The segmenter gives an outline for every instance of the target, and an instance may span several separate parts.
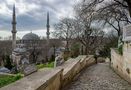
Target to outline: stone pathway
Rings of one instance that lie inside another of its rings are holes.
[[[62,90],[131,90],[131,85],[127,82],[122,79],[113,71],[111,70],[113,69],[110,69],[108,64],[104,63],[99,63],[99,64],[91,66],[87,68],[75,79],[74,80],[71,84],[64,89]]]

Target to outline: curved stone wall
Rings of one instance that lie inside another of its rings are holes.
[[[94,56],[89,56],[81,55],[74,59],[71,59],[67,61],[63,64],[62,65],[57,67],[53,69],[45,69],[45,68],[34,73],[21,79],[22,80],[16,81],[16,82],[6,86],[0,89],[1,90],[61,90],[62,86],[63,87],[72,81],[72,80],[80,71],[86,67],[95,63],[95,61],[93,57]]]

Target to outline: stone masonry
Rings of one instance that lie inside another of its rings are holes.
[[[99,64],[91,66],[88,68],[87,68],[75,79],[74,80],[71,84],[64,89],[62,90],[131,90],[131,85],[129,84],[117,75],[109,66],[109,64],[103,63],[99,63]]]

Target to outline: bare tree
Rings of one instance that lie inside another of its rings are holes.
[[[107,0],[109,1],[105,0],[80,0],[83,2],[81,3],[85,3],[83,5],[85,6],[84,10],[88,9],[90,7],[96,6],[99,4],[103,5],[101,3],[105,2],[110,3],[111,1],[111,4],[110,5],[105,7],[106,9],[106,7],[115,6],[113,5],[117,6],[116,5],[122,9],[126,9],[129,13],[131,18],[131,0]],[[99,7],[97,7],[97,8],[98,8]]]
[[[122,35],[122,29],[125,24],[131,23],[130,18],[129,20],[129,15],[127,14],[127,10],[117,3],[113,1],[111,2],[112,1],[104,3],[103,2],[103,7],[99,8],[99,10],[97,10],[98,15],[97,13],[97,18],[100,22],[101,20],[105,26],[108,26],[109,25],[115,29],[113,30],[116,30],[118,34],[118,36]]]
[[[4,65],[5,63],[5,59],[7,58],[5,58],[7,55],[11,55],[12,49],[11,43],[13,43],[9,40],[2,40],[4,41],[0,41],[0,48],[1,46],[0,51],[0,63],[1,61]]]
[[[131,0],[113,0],[118,4],[122,6],[122,7],[127,9],[129,12],[131,18]]]
[[[76,31],[77,30],[79,34],[76,35],[78,35],[77,38],[85,48],[84,53],[85,54],[89,54],[94,53],[95,49],[97,49],[101,48],[100,45],[101,44],[103,39],[104,33],[101,29],[93,28],[92,28],[90,24],[89,27],[87,23],[89,23],[87,20],[86,22],[84,18],[84,21],[81,23],[77,23],[77,26],[76,29],[77,27]]]
[[[74,37],[74,27],[73,23],[74,25],[73,19],[67,18],[62,18],[64,19],[60,20],[60,22],[56,24],[55,25],[55,29],[54,36],[60,39],[62,39],[66,41],[66,50],[69,50],[69,44],[70,40]]]
[[[95,19],[93,20],[99,21],[100,24],[101,22],[101,27],[108,27],[110,26],[116,30],[118,34],[118,36],[120,36],[122,32],[121,33],[123,25],[130,23],[131,23],[129,16],[128,11],[130,12],[130,4],[129,6],[130,0],[108,0],[110,1],[102,0],[84,0],[79,4],[80,10],[79,8],[79,12],[81,15],[85,15],[87,16],[88,14],[88,17],[92,17]],[[91,12],[93,13],[90,13]]]
[[[75,28],[76,34],[74,35],[77,35],[77,38],[81,43],[85,48],[84,54],[89,54],[94,53],[95,49],[99,48],[101,47],[99,47],[102,42],[102,41],[104,34],[104,33],[101,28],[100,29],[97,25],[93,25],[95,22],[95,18],[94,20],[95,13],[94,6],[91,6],[87,9],[85,9],[86,5],[84,3],[80,3],[75,7],[76,15]]]

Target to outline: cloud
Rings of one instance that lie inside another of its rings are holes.
[[[16,7],[17,23],[17,29],[18,33],[20,32],[27,33],[27,31],[34,30],[32,31],[38,32],[39,30],[43,30],[44,33],[46,32],[46,21],[47,15],[46,17],[48,10],[50,13],[50,25],[53,30],[53,25],[59,21],[59,19],[63,18],[64,17],[73,17],[73,6],[76,2],[76,0],[0,0],[0,31],[5,32],[11,33],[12,25],[11,27],[12,15],[12,7],[15,2]],[[17,35],[21,37],[23,34],[21,33]],[[2,36],[1,32],[0,35],[1,36]],[[39,35],[41,34],[39,33],[38,33]],[[43,34],[44,37],[45,34]],[[8,33],[7,35],[9,35]]]
[[[7,3],[2,2],[4,3],[0,3],[0,15],[2,16],[6,16],[4,17],[2,18],[7,18],[11,16],[11,12],[12,12],[6,4]]]

